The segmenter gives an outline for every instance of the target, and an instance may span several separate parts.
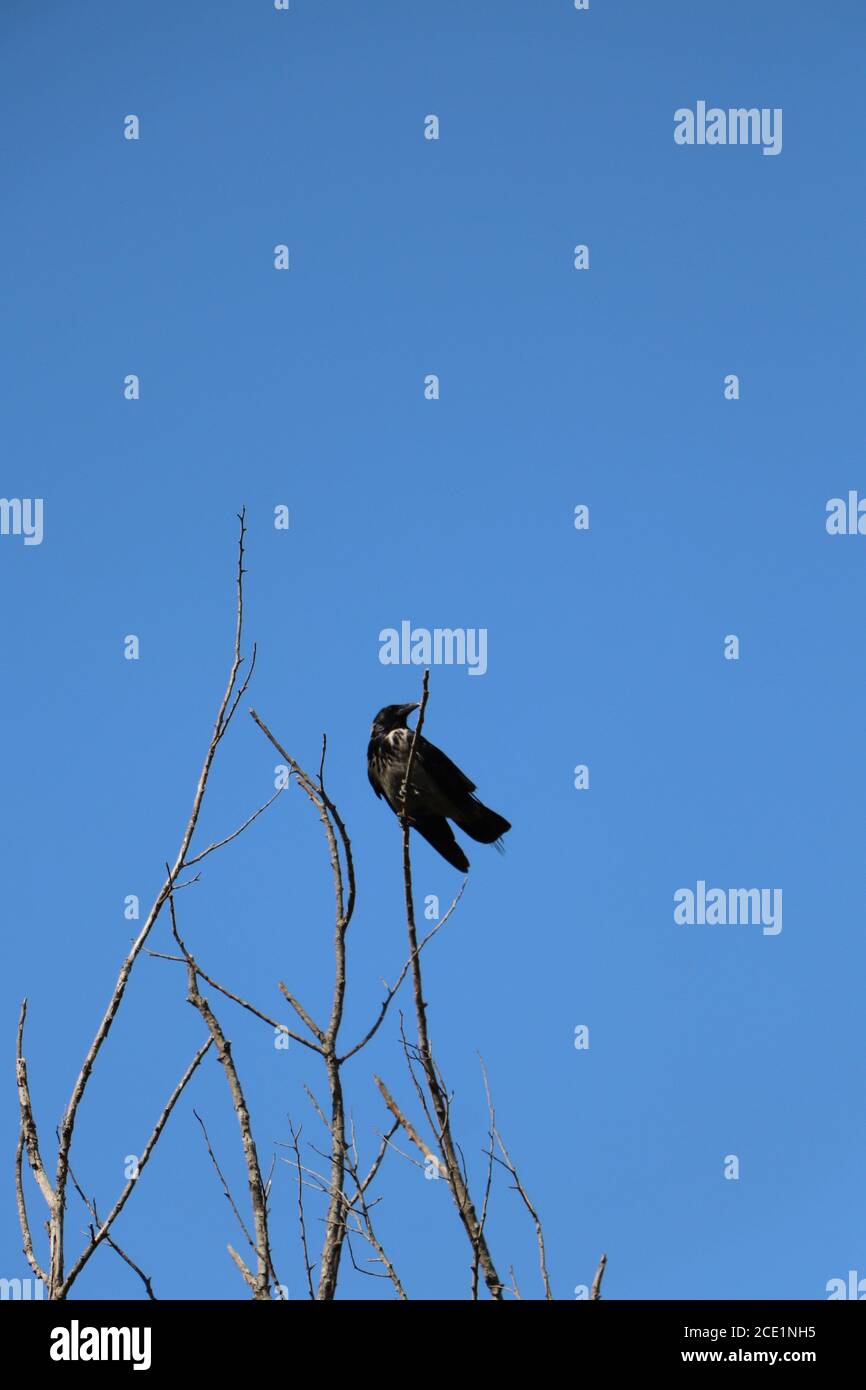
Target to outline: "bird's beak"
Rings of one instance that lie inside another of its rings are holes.
[[[404,716],[408,717],[410,713],[420,708],[420,702],[412,702],[404,705],[402,708]]]

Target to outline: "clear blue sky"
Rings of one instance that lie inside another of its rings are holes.
[[[477,845],[464,903],[431,947],[426,966],[431,1029],[476,1190],[483,1181],[484,1100],[476,1052],[487,1060],[501,1128],[545,1223],[555,1294],[568,1299],[608,1252],[608,1298],[823,1297],[828,1279],[866,1270],[863,1207],[863,718],[866,537],[828,537],[826,500],[864,490],[863,62],[866,16],[859,2],[603,3],[579,14],[568,0],[360,4],[343,0],[131,6],[4,6],[3,496],[45,498],[43,544],[0,536],[4,624],[2,842],[5,861],[2,1014],[10,1059],[19,999],[29,995],[29,1070],[45,1150],[132,935],[123,898],[151,900],[179,840],[228,665],[237,508],[249,508],[248,632],[260,644],[251,700],[297,759],[314,768],[327,729],[331,788],[353,835],[359,879],[345,1039],[363,1032],[405,956],[397,825],[366,783],[365,740],[378,707],[418,697],[420,670],[380,665],[378,632],[399,623],[488,629],[488,673],[435,667],[426,728],[513,823],[504,859]],[[332,921],[328,862],[308,805],[294,788],[180,896],[182,929],[207,970],[285,1019],[275,980],[324,1014]],[[199,1109],[240,1199],[245,1177],[222,1072],[209,1060],[181,1104],[115,1234],[166,1297],[244,1298],[225,1246],[238,1237],[191,1114]],[[106,1209],[203,1032],[176,966],[142,959],[78,1122],[75,1173]],[[379,1230],[412,1297],[465,1297],[468,1253],[446,1191],[394,1154],[384,1169]],[[288,1138],[286,1114],[324,1143],[302,1086],[325,1087],[310,1053],[275,1051],[268,1031],[223,1003],[265,1164]],[[198,846],[234,828],[271,790],[274,753],[243,712],[219,755]],[[784,109],[783,152],[674,145],[674,110],[697,103]],[[676,925],[672,894],[697,884],[783,889],[784,929]],[[379,1071],[415,1115],[394,1016],[345,1075],[365,1157],[384,1117],[370,1077]],[[534,1234],[503,1182],[489,1224],[495,1258],[538,1296]],[[304,1297],[291,1171],[277,1162],[273,1224],[276,1265],[293,1298]],[[1,1275],[25,1275],[9,1178],[17,1124],[11,1065],[6,1067]],[[107,1249],[91,1260],[78,1294],[138,1299],[136,1277]],[[450,900],[460,876],[418,843],[416,891]],[[391,1297],[390,1286],[346,1272],[343,1296]],[[590,271],[572,269],[574,244],[590,245]],[[290,245],[291,270],[273,270],[275,244]],[[126,374],[140,374],[141,400],[123,400]],[[141,637],[141,660],[122,659],[127,633]],[[140,116],[140,141],[122,138],[125,115]],[[575,764],[590,766],[590,790],[572,788]],[[590,531],[574,531],[576,504],[590,505]],[[426,374],[441,376],[441,399],[423,399]],[[740,400],[722,398],[726,374],[740,375]],[[291,507],[290,531],[272,528],[277,504]],[[73,1196],[66,1245],[85,1222]],[[439,142],[422,138],[427,114],[441,119]],[[722,659],[729,633],[740,636],[740,661]],[[590,1049],[574,1050],[575,1025],[589,1025]],[[739,1156],[739,1181],[722,1176],[727,1154]]]

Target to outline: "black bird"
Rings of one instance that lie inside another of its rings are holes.
[[[406,810],[409,822],[453,867],[464,872],[469,869],[469,862],[448,824],[449,819],[473,839],[482,843],[496,843],[511,827],[508,821],[482,804],[474,795],[475,785],[446,755],[421,735],[417,738],[410,780],[406,797]],[[406,723],[408,715],[419,707],[417,702],[383,707],[374,719],[367,755],[369,780],[378,798],[383,795],[396,815],[401,815],[400,797],[414,735]]]

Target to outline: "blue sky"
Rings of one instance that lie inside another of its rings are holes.
[[[864,537],[826,534],[826,501],[866,487],[863,459],[863,7],[856,3],[593,3],[581,14],[567,0],[357,4],[340,0],[181,5],[4,7],[3,496],[44,498],[43,544],[2,535],[5,920],[2,1014],[11,1051],[19,998],[29,996],[27,1058],[45,1151],[132,935],[122,904],[134,892],[147,907],[178,844],[227,670],[232,636],[236,511],[248,507],[247,621],[260,655],[249,699],[296,758],[314,769],[327,730],[330,788],[354,839],[360,894],[351,937],[346,1042],[364,1032],[405,957],[398,827],[365,778],[368,725],[380,705],[418,698],[421,670],[379,663],[379,631],[400,624],[487,629],[488,672],[434,667],[426,728],[513,823],[504,858],[474,845],[469,889],[425,961],[430,1026],[476,1191],[483,1185],[486,1116],[477,1053],[486,1059],[502,1131],[544,1221],[555,1296],[569,1299],[606,1250],[608,1298],[823,1298],[828,1279],[866,1270],[863,1210],[863,835]],[[276,981],[325,1014],[332,924],[328,862],[311,810],[293,788],[178,899],[182,931],[207,970],[285,1021]],[[164,1298],[244,1298],[225,1246],[238,1238],[191,1112],[197,1107],[239,1198],[246,1192],[237,1131],[220,1069],[209,1059],[180,1105],[115,1233]],[[72,1166],[105,1209],[203,1034],[177,966],[142,958],[82,1109]],[[223,1001],[218,1010],[246,1084],[262,1163],[277,1155],[272,1224],[277,1269],[294,1299],[304,1296],[286,1115],[324,1144],[302,1086],[325,1092],[317,1060],[299,1046],[278,1053],[267,1030]],[[446,1190],[394,1153],[383,1170],[378,1228],[411,1297],[466,1297],[468,1253]],[[243,710],[218,756],[197,846],[231,831],[272,790],[274,754]],[[784,110],[784,149],[676,146],[673,111],[699,102]],[[711,886],[782,888],[784,930],[675,924],[672,894],[703,879]],[[413,1109],[395,1013],[345,1075],[364,1158],[384,1123],[374,1071]],[[496,1261],[515,1266],[525,1298],[539,1295],[533,1231],[501,1181],[488,1228]],[[80,1278],[79,1296],[139,1298],[136,1276],[104,1249]],[[414,847],[416,891],[450,901],[460,877],[421,842]],[[25,1275],[10,1182],[0,1218],[3,1276]],[[390,1285],[345,1270],[342,1297],[390,1298]],[[2,1147],[11,1156],[18,1131],[10,1079]],[[85,1217],[73,1198],[66,1244],[74,1251]],[[123,399],[126,374],[140,375],[141,400]],[[272,268],[276,244],[290,246],[291,270]],[[572,268],[575,244],[590,246],[590,270]],[[127,633],[140,636],[141,660],[123,660]],[[723,659],[725,635],[739,635],[740,660]],[[141,139],[122,138],[128,113],[140,117]],[[423,399],[427,374],[440,376],[440,400]],[[727,374],[740,376],[740,400],[723,399]],[[290,507],[290,530],[273,529],[276,505]],[[572,787],[577,763],[590,767],[589,790]],[[591,508],[588,532],[571,524],[579,503]],[[429,113],[441,119],[440,140],[422,138]],[[575,1025],[589,1025],[590,1048],[573,1048]]]

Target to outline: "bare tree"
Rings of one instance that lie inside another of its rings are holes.
[[[153,1282],[117,1242],[112,1231],[173,1112],[206,1055],[212,1049],[222,1069],[237,1122],[249,1193],[251,1225],[247,1225],[220,1166],[203,1120],[196,1113],[207,1150],[249,1252],[246,1259],[229,1243],[226,1248],[254,1299],[267,1301],[284,1290],[275,1273],[269,1201],[274,1168],[265,1180],[260,1166],[251,1111],[230,1041],[201,985],[319,1057],[329,1099],[322,1108],[308,1085],[304,1088],[327,1138],[324,1150],[306,1141],[315,1158],[305,1159],[301,1145],[302,1128],[289,1122],[288,1164],[297,1182],[298,1232],[309,1298],[328,1302],[337,1296],[344,1251],[359,1274],[389,1281],[398,1300],[407,1299],[407,1290],[378,1232],[374,1212],[383,1197],[374,1193],[396,1133],[401,1130],[448,1185],[469,1249],[470,1297],[477,1300],[481,1286],[494,1301],[521,1296],[512,1265],[506,1285],[494,1260],[488,1233],[498,1171],[506,1172],[535,1230],[544,1299],[553,1299],[541,1220],[500,1134],[485,1066],[482,1072],[488,1115],[485,1180],[480,1206],[473,1199],[460,1145],[454,1133],[451,1096],[432,1050],[422,972],[422,953],[459,907],[466,880],[441,919],[419,941],[414,908],[409,820],[406,813],[406,793],[429,698],[429,672],[424,672],[421,702],[401,794],[402,875],[408,955],[366,1029],[352,1045],[340,1040],[348,986],[347,937],[358,895],[351,840],[342,817],[325,784],[326,737],[315,777],[303,769],[253,708],[249,715],[289,769],[285,783],[226,836],[193,853],[193,842],[214,758],[253,675],[256,647],[243,680],[245,511],[239,515],[234,644],[228,679],[202,765],[185,830],[142,927],[124,959],[104,1013],[80,1067],[58,1129],[54,1180],[43,1162],[24,1050],[27,999],[22,1002],[17,1030],[16,1055],[20,1121],[15,1163],[15,1193],[25,1258],[52,1299],[65,1299],[94,1252],[104,1243],[138,1275],[147,1298],[155,1298]],[[202,861],[239,838],[277,799],[292,779],[300,786],[321,821],[331,869],[334,903],[332,993],[327,1021],[319,1022],[281,979],[274,984],[300,1021],[299,1032],[211,976],[179,930],[176,894],[200,878]],[[120,1009],[132,971],[141,954],[184,966],[187,999],[201,1017],[206,1035],[158,1115],[138,1163],[136,1176],[128,1180],[104,1218],[71,1167],[75,1125],[95,1063]],[[409,1040],[400,1021],[400,1046],[423,1118],[417,1125],[380,1077],[374,1078],[390,1119],[377,1138],[375,1155],[364,1172],[356,1128],[347,1104],[344,1070],[377,1037],[406,978],[411,978],[416,1037]],[[44,1264],[37,1255],[25,1197],[23,1162],[25,1154],[47,1212],[48,1254]],[[67,1192],[70,1180],[89,1216],[88,1239],[70,1265],[64,1255]],[[177,952],[153,951],[146,945],[166,903]],[[312,1255],[305,1189],[325,1204],[320,1251]],[[589,1297],[598,1300],[607,1257],[601,1256]]]

